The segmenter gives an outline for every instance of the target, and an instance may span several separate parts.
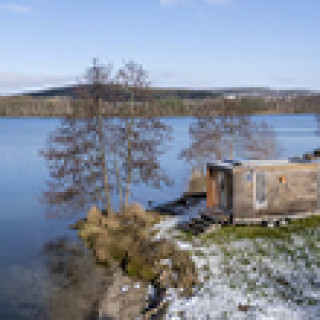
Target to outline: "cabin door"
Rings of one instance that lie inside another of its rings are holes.
[[[267,208],[268,204],[267,197],[267,180],[266,173],[264,172],[257,172],[255,176],[255,202],[255,208],[258,209],[262,209]]]
[[[227,177],[225,172],[219,172],[218,175],[219,184],[220,198],[220,206],[223,208],[227,208],[228,201],[227,192]]]

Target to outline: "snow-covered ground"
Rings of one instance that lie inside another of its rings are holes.
[[[320,230],[306,230],[285,239],[268,239],[240,240],[223,243],[217,241],[194,238],[190,241],[181,240],[179,233],[175,228],[176,224],[183,219],[194,215],[196,209],[186,213],[185,218],[181,216],[167,219],[158,224],[155,228],[159,231],[156,237],[164,237],[173,240],[181,249],[190,251],[197,267],[199,276],[202,286],[195,292],[194,296],[189,299],[178,297],[177,292],[173,289],[168,293],[169,307],[166,319],[251,319],[312,320],[320,318],[320,244],[319,240]]]

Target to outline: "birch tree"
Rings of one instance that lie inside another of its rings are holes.
[[[72,212],[78,212],[83,206],[98,205],[110,214],[113,210],[111,198],[119,196],[119,210],[129,205],[132,186],[143,183],[159,188],[172,182],[161,167],[160,158],[165,151],[165,142],[170,138],[171,128],[158,118],[134,117],[134,111],[139,105],[152,103],[149,87],[149,82],[147,73],[142,66],[132,61],[125,64],[117,74],[117,87],[112,80],[110,66],[104,67],[95,60],[85,74],[85,83],[81,85],[75,95],[79,98],[72,102],[74,114],[63,120],[61,126],[50,135],[46,149],[41,153],[49,163],[50,179],[43,198],[50,207],[58,209],[56,213],[63,214],[68,209]],[[110,103],[121,103],[130,109],[131,116],[123,118],[110,118],[103,117],[103,110]]]
[[[124,177],[125,184],[124,199],[124,206],[128,207],[132,184],[144,183],[150,185],[160,188],[164,185],[169,185],[171,181],[162,168],[160,164],[160,156],[165,152],[164,145],[166,141],[170,138],[171,128],[163,121],[158,118],[146,117],[134,117],[134,110],[143,104],[151,104],[153,101],[151,93],[149,89],[150,82],[147,73],[142,66],[133,61],[129,61],[119,70],[117,78],[119,85],[126,94],[126,102],[132,116],[121,119],[122,139],[122,153],[120,153],[120,163]]]
[[[81,209],[97,203],[103,208],[107,209],[110,214],[112,210],[108,163],[106,146],[111,142],[107,140],[107,131],[108,122],[102,118],[102,103],[106,96],[107,85],[111,83],[110,75],[111,71],[110,66],[106,67],[98,64],[95,59],[92,66],[87,71],[84,78],[85,83],[78,87],[76,94],[79,98],[72,101],[73,114],[62,120],[61,126],[51,133],[48,139],[46,148],[40,153],[49,163],[49,172],[50,178],[47,184],[47,188],[44,192],[42,200],[49,205],[49,214],[58,215],[76,213]]]

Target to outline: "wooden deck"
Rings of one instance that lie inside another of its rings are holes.
[[[200,192],[194,193],[196,192],[190,193],[185,192],[180,198],[179,198],[172,201],[155,206],[151,209],[153,210],[160,213],[166,214],[179,215],[183,213],[183,211],[191,207],[195,206],[200,202],[206,199],[206,193]]]
[[[320,216],[320,211],[316,211],[314,212],[303,212],[291,214],[275,215],[262,215],[261,217],[255,218],[233,218],[233,224],[236,225],[256,225],[275,226],[285,224],[290,221],[307,218],[309,217],[316,216]]]
[[[224,225],[248,226],[253,225],[257,225],[269,227],[284,225],[293,220],[307,218],[313,216],[320,216],[320,210],[315,212],[304,212],[288,214],[267,214],[256,217],[247,218],[243,217],[233,217],[232,210],[228,210],[218,207],[209,208],[204,205],[198,212],[196,216],[178,224],[178,227],[183,230],[190,232],[194,234],[198,234],[211,231]],[[206,193],[186,193],[180,198],[154,207],[153,209],[160,213],[166,214],[170,214],[174,216],[182,216],[191,208],[196,208],[198,204],[206,198]]]
[[[310,217],[315,216],[320,216],[320,211],[314,212],[305,212],[292,214],[280,215],[265,215],[258,218],[233,218],[231,211],[224,210],[220,208],[211,208],[204,212],[199,212],[199,216],[192,219],[187,223],[180,225],[181,229],[192,233],[193,234],[198,234],[202,233],[209,232],[224,225],[246,226],[255,225],[269,227],[273,227],[287,224],[288,222],[296,220]]]
[[[199,213],[198,217],[192,219],[187,223],[180,225],[180,228],[186,231],[190,232],[194,234],[198,234],[212,230],[223,225],[227,225],[232,223],[232,217],[231,212],[222,209],[217,207],[218,208],[211,208],[208,210]]]

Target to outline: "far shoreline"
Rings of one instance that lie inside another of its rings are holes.
[[[122,102],[116,101],[103,101],[101,105],[101,116],[107,117],[204,117],[269,115],[306,114],[320,114],[320,95],[314,95],[312,96],[304,96],[275,98],[255,97],[241,97],[232,99],[224,97],[195,99],[182,99],[178,97],[166,99],[156,99],[152,102],[126,101]],[[84,99],[75,99],[65,96],[43,97],[16,96],[12,97],[0,97],[0,117],[47,118],[63,118],[67,117],[78,118],[85,118],[87,114],[87,101]]]

